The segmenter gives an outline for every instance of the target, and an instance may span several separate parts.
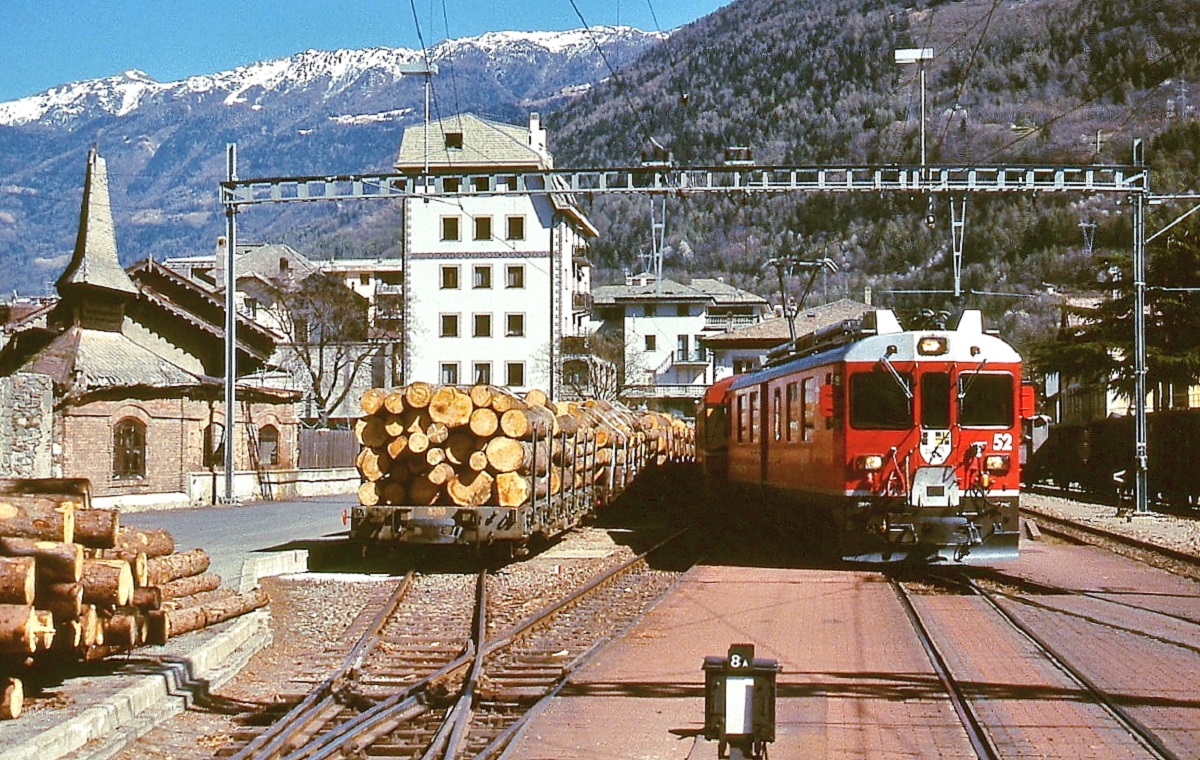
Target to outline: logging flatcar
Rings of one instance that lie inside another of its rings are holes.
[[[358,461],[363,480],[358,505],[349,512],[350,539],[363,547],[449,545],[478,548],[503,557],[516,556],[578,524],[597,509],[612,503],[647,468],[694,457],[692,428],[662,414],[634,412],[622,406],[596,400],[566,404],[547,401],[542,393],[520,400],[503,389],[480,385],[467,389],[416,383],[387,394],[386,407],[364,400],[365,416],[358,428],[363,448]]]
[[[724,493],[726,509],[746,517],[759,510],[821,544],[839,549],[841,556],[866,561],[985,562],[1018,555],[1019,450],[1022,418],[1032,415],[1033,388],[1022,384],[1020,355],[1003,340],[984,331],[980,312],[967,310],[955,329],[904,330],[890,310],[879,310],[815,334],[760,370],[723,380],[708,390],[697,419],[698,455],[708,481]]]

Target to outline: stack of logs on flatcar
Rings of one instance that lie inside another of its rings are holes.
[[[214,624],[267,604],[266,595],[258,589],[244,595],[220,587],[220,576],[207,572],[210,558],[202,548],[176,553],[174,538],[165,530],[140,531],[120,526],[118,511],[92,507],[89,482],[81,479],[0,479],[0,718],[11,719],[20,715],[24,690],[20,675],[36,668],[90,661],[131,650],[140,645],[163,645],[169,637]]]
[[[360,399],[365,415],[356,422],[356,437],[362,445],[356,463],[363,480],[358,496],[362,505],[437,505],[518,507],[530,501],[571,487],[573,483],[587,485],[613,479],[621,483],[633,476],[634,465],[651,462],[686,461],[694,458],[694,428],[681,420],[657,412],[634,412],[623,406],[599,400],[554,403],[540,390],[531,390],[522,398],[496,386],[476,385],[469,388],[415,382],[394,390],[371,388]]]

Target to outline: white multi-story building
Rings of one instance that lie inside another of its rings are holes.
[[[516,390],[538,387],[554,393],[561,374],[563,338],[584,335],[590,303],[590,268],[587,258],[588,242],[598,234],[568,194],[506,193],[505,173],[552,169],[546,133],[535,113],[526,127],[517,127],[465,114],[406,129],[396,165],[397,171],[407,173],[499,175],[497,194],[463,195],[405,199],[403,252],[405,380],[463,384],[481,382],[508,386]]]

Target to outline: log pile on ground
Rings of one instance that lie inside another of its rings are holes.
[[[694,428],[684,421],[658,412],[635,412],[623,406],[602,401],[554,402],[538,389],[519,397],[500,387],[479,384],[468,388],[418,382],[396,389],[371,388],[360,398],[364,414],[354,428],[361,447],[356,463],[362,480],[358,495],[361,505],[439,505],[516,507],[572,487],[599,484],[623,488],[645,464],[692,460],[694,456]]]
[[[202,549],[176,553],[174,538],[164,530],[141,531],[120,526],[118,511],[92,507],[89,482],[81,479],[0,479],[0,718],[11,719],[20,715],[24,688],[19,676],[31,668],[94,660],[145,645],[161,645],[170,637],[225,620],[267,604],[261,589],[245,594],[219,589],[220,577],[207,572],[210,558]]]

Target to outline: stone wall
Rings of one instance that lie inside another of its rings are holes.
[[[49,376],[21,373],[0,379],[0,475],[11,477],[51,477],[57,474],[53,470],[53,390]]]

